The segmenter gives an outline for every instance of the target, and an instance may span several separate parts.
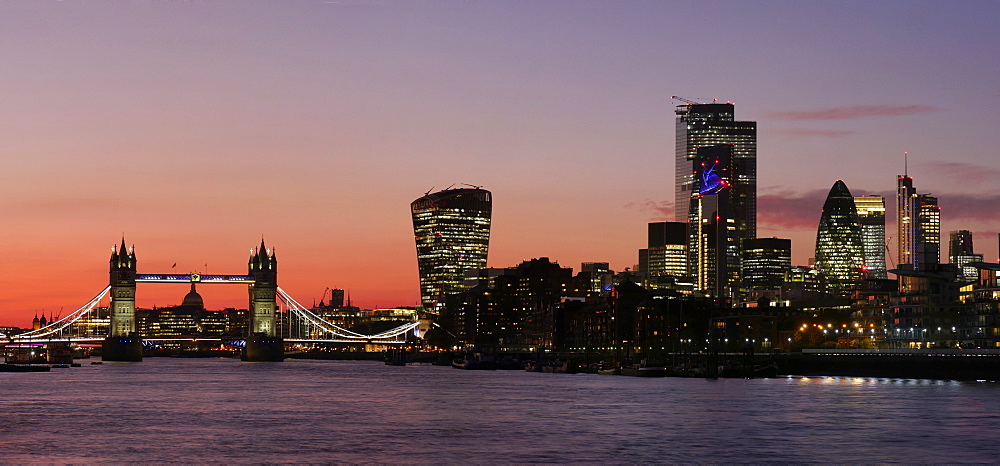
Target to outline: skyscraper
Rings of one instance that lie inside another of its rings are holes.
[[[411,209],[417,254],[422,303],[427,309],[436,310],[445,304],[447,295],[462,292],[465,271],[485,268],[487,259],[491,220],[492,200],[490,191],[478,188],[448,189],[420,197],[411,203]]]
[[[756,121],[734,121],[734,105],[730,103],[680,105],[676,108],[675,165],[675,220],[681,222],[690,221],[695,213],[690,211],[690,200],[697,192],[697,184],[694,176],[695,168],[693,164],[699,148],[720,145],[732,145],[732,159],[729,180],[733,187],[727,192],[737,235],[740,241],[756,237]]]
[[[779,238],[755,238],[744,242],[742,262],[744,288],[748,290],[780,290],[785,280],[785,275],[791,267],[791,240]]]
[[[732,176],[735,159],[731,156],[734,146],[726,144],[699,148],[694,159],[693,172],[695,179],[689,201],[691,216],[689,224],[689,274],[694,281],[695,289],[712,296],[736,298],[739,289],[740,265],[740,240],[733,207],[734,200]]]
[[[876,195],[854,197],[855,204],[862,230],[862,239],[865,261],[867,268],[866,276],[870,278],[887,279],[887,271],[885,257],[885,220],[886,210],[884,197]]]
[[[956,263],[955,258],[960,255],[970,255],[974,252],[973,248],[972,233],[968,230],[958,230],[956,231],[951,231],[949,235],[949,259],[951,263]]]
[[[970,231],[966,230],[950,231],[949,240],[949,262],[957,267],[963,279],[969,281],[978,279],[978,268],[967,265],[970,263],[983,261],[983,254],[974,254],[972,235]]]
[[[919,243],[917,225],[917,193],[912,183],[912,179],[906,175],[898,175],[897,180],[897,264],[910,264],[917,269],[917,251]]]
[[[924,194],[918,194],[913,186],[912,179],[906,175],[898,175],[897,180],[897,254],[898,265],[908,264],[915,270],[922,270],[934,267],[940,262],[940,209],[937,202],[937,198]]]
[[[930,265],[936,265],[940,263],[940,210],[937,197],[933,197],[928,195],[919,195],[917,200],[918,202],[918,225],[919,237],[921,244],[919,251],[922,256],[920,263]]]
[[[648,261],[647,272],[650,285],[655,288],[658,281],[655,277],[686,277],[688,273],[688,247],[687,222],[655,222],[648,224],[648,238],[647,247]]]
[[[861,282],[865,268],[864,253],[862,242],[862,231],[853,197],[843,180],[838,180],[832,187],[824,204],[818,228],[815,252],[816,267],[822,271],[834,291],[845,293]]]

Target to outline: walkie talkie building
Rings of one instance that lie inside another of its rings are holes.
[[[491,223],[492,199],[490,191],[478,188],[449,189],[428,194],[413,201],[411,207],[417,255],[422,303],[427,310],[438,310],[443,306],[447,295],[463,291],[464,272],[473,270],[486,268]]]

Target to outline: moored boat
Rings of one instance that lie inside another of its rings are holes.
[[[46,372],[51,370],[50,366],[35,365],[9,364],[3,363],[5,364],[0,364],[0,372]]]
[[[621,367],[621,375],[625,376],[646,377],[665,377],[669,374],[669,370],[664,366],[647,366],[638,364],[627,367]]]
[[[495,360],[490,356],[479,354],[466,356],[465,358],[456,359],[452,361],[452,367],[457,369],[476,370],[496,370],[498,366]]]

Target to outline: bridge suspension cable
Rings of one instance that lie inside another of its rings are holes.
[[[371,335],[366,335],[345,329],[322,318],[292,298],[289,294],[279,287],[277,291],[278,296],[285,304],[290,313],[311,325],[315,329],[336,338],[358,341],[387,340],[396,338],[409,332],[418,326],[418,322],[409,323],[386,331]]]
[[[44,338],[61,332],[82,318],[88,315],[107,294],[110,290],[110,285],[105,288],[96,296],[81,307],[75,311],[41,328],[19,334],[10,338],[13,341]]]
[[[285,304],[290,314],[308,325],[311,329],[321,334],[325,334],[331,339],[363,342],[378,341],[387,341],[398,338],[415,329],[420,324],[416,322],[408,323],[376,334],[366,335],[343,328],[320,317],[294,299],[282,289],[277,288],[278,296]],[[85,304],[71,313],[41,328],[11,336],[2,335],[2,340],[17,342],[35,341],[55,336],[62,337],[64,332],[73,324],[88,316],[108,294],[111,288],[110,284]]]

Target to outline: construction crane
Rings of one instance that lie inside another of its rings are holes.
[[[695,100],[688,99],[680,96],[671,96],[671,99],[682,102],[686,105],[702,105],[707,103],[705,102],[699,102]],[[695,99],[703,101],[707,101],[709,99],[699,98],[696,97]],[[712,103],[717,103],[719,99],[711,99]],[[730,104],[731,102],[726,101]]]
[[[672,95],[669,100],[676,100],[684,103],[688,105],[702,105],[704,102],[698,102],[690,99],[686,99],[678,95]],[[695,99],[702,100],[707,100],[700,97],[695,97]],[[712,103],[716,101],[716,99],[712,99]]]
[[[321,295],[321,296],[319,300],[320,305],[323,306],[324,304],[324,300],[328,292],[332,290],[328,287],[327,286]],[[314,308],[316,307],[315,300],[314,302]]]
[[[674,100],[682,102],[689,105],[698,105],[702,103],[700,102],[694,101],[683,97],[677,96],[671,96],[671,100]],[[699,98],[698,98],[700,100],[704,100]]]
[[[894,269],[896,268],[895,259],[892,255],[892,253],[889,247],[890,242],[892,238],[888,236],[885,243],[884,248],[886,255],[890,260],[892,264],[892,268]]]

